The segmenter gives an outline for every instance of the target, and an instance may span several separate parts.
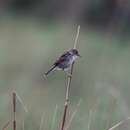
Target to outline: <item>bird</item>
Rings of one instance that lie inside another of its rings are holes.
[[[44,73],[44,77],[47,77],[52,71],[57,70],[63,70],[68,76],[72,76],[71,75],[68,71],[70,67],[78,57],[81,57],[77,49],[72,49],[68,50],[61,55],[58,59],[59,60],[56,60],[52,66],[48,71]]]

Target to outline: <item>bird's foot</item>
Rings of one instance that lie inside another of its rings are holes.
[[[72,74],[68,72],[66,72],[66,73],[68,77],[72,77]]]

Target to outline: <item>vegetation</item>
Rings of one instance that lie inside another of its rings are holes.
[[[49,129],[57,130],[63,113],[63,103],[65,95],[65,74],[62,72],[55,72],[50,75],[47,80],[41,80],[41,74],[46,71],[57,57],[65,50],[73,46],[73,39],[75,35],[75,29],[78,25],[64,25],[60,24],[58,25],[54,24],[50,25],[42,24],[42,25],[37,22],[30,22],[33,20],[25,19],[13,20],[5,18],[0,24],[0,41],[0,90],[0,124],[1,128],[11,120],[12,112],[12,93],[13,91],[17,92],[28,112],[23,109],[23,106],[19,100],[17,102],[16,109],[17,128],[20,129],[34,130],[38,129],[42,130]],[[76,63],[73,75],[73,80],[70,93],[70,101],[69,112],[67,122],[71,121],[69,128],[71,130],[107,130],[119,122],[128,118],[130,107],[129,101],[130,81],[129,83],[130,71],[129,67],[130,65],[130,45],[124,43],[129,43],[129,39],[125,41],[121,41],[119,37],[114,34],[110,34],[107,32],[96,31],[89,28],[85,29],[83,28],[80,34],[80,46],[78,45],[79,50],[82,56]],[[128,130],[130,128],[129,123],[129,119],[119,127],[124,130]],[[11,129],[12,125],[9,125],[7,129]]]

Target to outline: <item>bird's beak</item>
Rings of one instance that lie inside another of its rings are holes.
[[[76,55],[79,57],[81,57],[81,55],[79,54]]]

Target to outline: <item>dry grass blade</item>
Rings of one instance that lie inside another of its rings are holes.
[[[42,130],[43,123],[44,121],[45,114],[44,111],[41,117],[40,125],[39,130]]]
[[[60,130],[64,130],[66,121],[67,112],[68,108],[69,98],[70,86],[72,78],[73,71],[74,65],[74,61],[73,64],[71,66],[70,72],[71,76],[68,76],[67,79],[66,92],[65,100],[64,107],[64,111],[62,120]],[[80,26],[78,26],[77,30],[76,39],[75,37],[74,47],[72,48],[76,49],[77,45],[78,38],[79,36]]]
[[[7,127],[8,129],[8,127],[11,123],[13,121],[8,121],[2,128],[2,130],[6,130]]]
[[[129,117],[125,120],[121,121],[109,129],[107,130],[113,130],[118,127],[124,123],[128,120],[130,120],[130,117]]]
[[[52,130],[54,129],[56,118],[58,109],[58,105],[56,105],[53,116],[52,120],[51,129]]]
[[[77,32],[75,39],[74,46],[73,48],[76,49],[77,47],[78,40],[80,29],[80,25],[78,25]]]
[[[90,130],[91,123],[92,115],[92,110],[89,111],[89,115],[88,126],[88,130]]]
[[[76,114],[80,105],[82,101],[81,99],[80,99],[76,106],[75,110],[73,112],[67,125],[65,129],[66,130],[68,130]]]
[[[22,106],[25,112],[27,113],[28,111],[27,107],[25,106],[21,98],[16,91],[15,91],[17,99],[18,99]]]

